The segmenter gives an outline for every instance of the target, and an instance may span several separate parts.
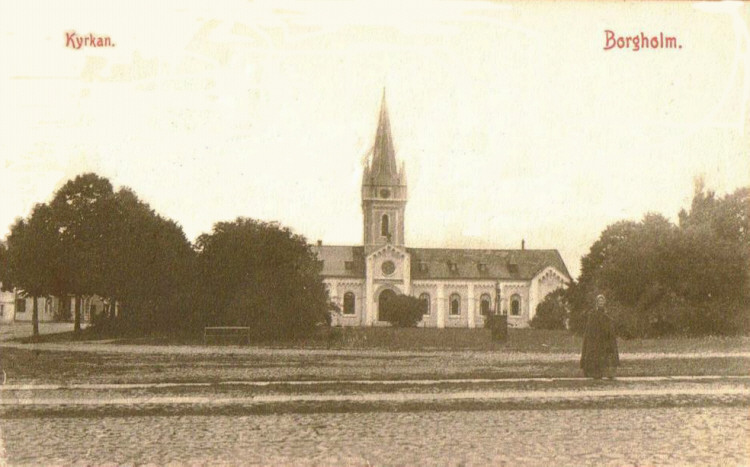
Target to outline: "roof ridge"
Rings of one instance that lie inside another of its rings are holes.
[[[363,245],[354,245],[334,244],[323,244],[319,245],[314,243],[309,245],[312,245],[310,246],[323,247],[353,247],[351,248],[363,247]]]
[[[473,248],[471,247],[467,248],[445,247],[403,247],[407,250],[433,250],[435,251],[440,250],[445,251],[445,250],[468,251],[493,251],[516,252],[522,252],[526,251],[531,252],[555,252],[559,254],[559,249],[553,248],[536,248],[532,249],[528,248],[523,249],[503,248]],[[318,245],[312,242],[311,246],[322,247],[341,247],[362,248],[364,245],[340,244],[326,244]]]
[[[451,250],[474,251],[511,251],[515,252],[532,251],[538,251],[559,252],[559,250],[554,248],[536,249],[526,248],[522,249],[504,248],[471,248],[473,247],[465,248],[443,247],[406,247],[406,249],[435,250]]]

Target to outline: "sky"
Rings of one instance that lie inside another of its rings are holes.
[[[376,6],[358,2],[223,1],[209,2],[93,1],[71,0],[64,2],[14,2],[0,7],[0,199],[0,239],[6,235],[15,218],[28,215],[34,203],[49,201],[55,190],[75,175],[92,171],[110,179],[115,187],[128,186],[162,215],[178,221],[191,241],[218,222],[242,216],[280,222],[315,242],[354,245],[362,243],[360,188],[363,162],[374,139],[381,96],[385,89],[398,159],[406,164],[409,198],[406,210],[406,243],[411,247],[508,248],[554,248],[560,251],[572,275],[577,278],[581,259],[606,226],[621,219],[640,220],[646,212],[659,212],[676,221],[678,210],[689,206],[696,176],[721,195],[750,184],[750,5],[738,3],[435,2],[385,2]],[[636,35],[676,37],[677,49],[605,49],[607,29],[617,38]],[[67,37],[110,36],[114,47],[66,47]]]

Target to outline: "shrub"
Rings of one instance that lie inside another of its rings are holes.
[[[246,218],[239,218],[232,222],[221,222],[214,225],[213,233],[201,235],[197,240],[198,253],[196,265],[192,308],[202,311],[200,319],[206,325],[247,326],[252,328],[255,335],[266,338],[291,338],[310,334],[321,324],[329,323],[330,298],[320,275],[321,265],[305,238],[276,223],[268,223]]]
[[[415,327],[422,318],[426,310],[426,303],[418,298],[406,295],[398,295],[391,298],[383,304],[383,316],[393,327]]]
[[[565,292],[562,288],[548,294],[542,302],[537,306],[535,315],[530,324],[532,328],[541,329],[566,329],[566,321],[568,318],[568,311],[565,298]]]

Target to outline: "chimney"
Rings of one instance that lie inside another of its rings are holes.
[[[521,250],[525,250],[525,239],[522,239],[521,246]]]
[[[317,246],[320,246],[318,247],[322,246],[323,243],[322,240],[318,239],[320,240],[317,240]]]

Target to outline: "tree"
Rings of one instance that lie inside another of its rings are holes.
[[[566,302],[566,291],[563,289],[557,289],[546,296],[542,302],[537,305],[536,312],[530,324],[532,328],[543,329],[566,329],[566,323],[568,319],[568,308]]]
[[[583,313],[592,305],[595,294],[606,293],[620,333],[629,336],[641,336],[675,334],[729,334],[750,331],[750,281],[748,277],[750,270],[750,190],[742,188],[724,197],[717,197],[698,183],[690,210],[679,212],[679,226],[658,214],[647,214],[640,222],[622,221],[607,227],[588,254],[582,258],[582,271],[578,282],[572,285],[565,294],[572,308],[571,326],[579,331],[583,324]]]
[[[54,288],[54,273],[56,269],[59,252],[59,245],[57,241],[57,233],[50,207],[45,204],[37,204],[28,219],[20,219],[15,222],[7,239],[7,271],[4,275],[4,280],[20,289],[24,296],[33,297],[32,325],[34,337],[39,334],[38,323],[38,297],[50,295]]]
[[[750,187],[740,188],[722,198],[717,198],[714,191],[707,190],[699,179],[696,183],[694,195],[689,211],[681,210],[679,214],[679,221],[680,227],[685,229],[696,226],[707,226],[717,237],[734,243],[738,243],[745,246],[745,253],[750,247]]]
[[[679,248],[684,252],[689,250],[690,256],[683,255],[679,273],[687,279],[681,282],[684,288],[678,292],[687,299],[694,309],[690,316],[692,333],[731,334],[741,332],[750,332],[750,187],[744,187],[722,197],[717,197],[713,191],[705,189],[702,181],[698,180],[690,210],[682,210],[679,215],[680,227],[683,234]]]
[[[630,305],[637,302],[641,293],[650,284],[662,284],[669,283],[670,272],[673,265],[674,246],[676,227],[662,215],[649,213],[643,219],[627,236],[611,248],[598,271],[598,285],[601,290],[608,290],[611,299]]]
[[[596,294],[604,288],[601,282],[601,270],[613,254],[613,252],[634,235],[638,227],[638,223],[633,221],[620,221],[606,227],[598,239],[591,247],[589,253],[581,258],[581,273],[577,282],[570,283],[566,295],[571,308],[570,323],[571,329],[581,333],[585,325],[585,313],[594,301]]]
[[[290,337],[310,332],[316,325],[327,321],[330,299],[320,276],[321,265],[305,238],[276,223],[269,223],[239,217],[233,222],[218,222],[211,233],[202,235],[197,239],[198,256],[196,260],[196,273],[191,300],[193,308],[198,315],[195,324],[232,325],[251,326],[257,334],[275,337]]]
[[[63,185],[55,194],[50,204],[54,224],[57,229],[59,245],[59,265],[57,269],[56,286],[61,297],[73,294],[77,297],[74,313],[74,329],[77,333],[81,328],[81,297],[88,295],[106,296],[108,275],[106,274],[109,254],[114,245],[116,218],[115,197],[110,181],[91,172],[79,176]]]
[[[0,241],[0,290],[5,292],[13,290],[13,286],[12,279],[10,274],[8,253],[7,246],[5,242]]]
[[[414,327],[422,318],[427,310],[427,303],[415,297],[401,294],[393,296],[383,303],[383,308],[382,313],[385,320],[395,327]]]
[[[122,188],[114,196],[114,212],[107,256],[104,260],[103,272],[104,276],[102,294],[110,299],[111,306],[120,302],[122,313],[119,320],[132,330],[147,331],[171,331],[180,322],[179,297],[189,280],[189,271],[194,257],[194,253],[181,228],[178,224],[157,214],[130,189]]]
[[[96,295],[108,299],[112,308],[119,301],[127,313],[117,321],[128,329],[141,332],[162,329],[173,329],[179,320],[178,295],[182,291],[194,253],[179,225],[158,215],[129,189],[124,188],[115,193],[109,180],[89,172],[69,181],[55,193],[50,203],[37,205],[28,219],[16,221],[8,240],[8,272],[2,276],[3,282],[11,281],[32,297],[51,294],[59,296],[63,304],[71,293],[76,297],[74,330],[79,331],[81,327],[81,297]]]
[[[729,267],[736,269],[732,273],[736,280],[725,281],[725,283],[733,283],[739,287],[731,293],[739,293],[750,295],[750,234],[750,187],[739,188],[734,192],[718,199],[713,191],[706,191],[699,179],[696,185],[696,189],[690,211],[682,210],[679,214],[680,227],[690,238],[693,243],[697,243],[696,247],[714,251],[710,256],[718,255],[722,258],[717,261],[724,262],[729,255],[734,259]],[[737,271],[737,261],[742,263],[742,271]]]

